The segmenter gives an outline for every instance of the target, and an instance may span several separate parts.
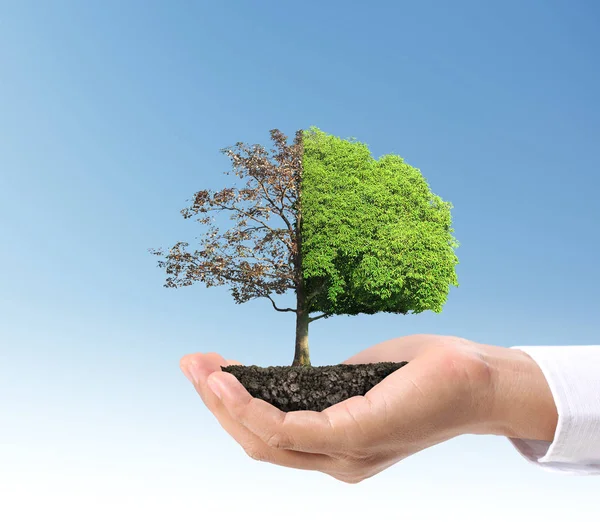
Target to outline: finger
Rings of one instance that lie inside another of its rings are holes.
[[[340,403],[322,412],[304,411],[297,411],[285,413],[263,400],[252,397],[233,375],[226,373],[214,373],[208,380],[209,385],[219,391],[221,398],[231,417],[260,438],[264,443],[273,448],[328,455],[337,455],[348,445],[354,444],[362,435],[355,415],[363,416],[368,408],[367,401],[362,397],[356,397],[346,402],[354,403],[350,410],[348,405]]]
[[[255,460],[266,462],[285,467],[306,470],[313,470],[328,473],[336,470],[336,464],[332,458],[327,455],[276,448],[268,444],[257,435],[232,417],[221,401],[218,401],[218,405],[214,405],[210,408],[219,423],[223,428],[244,450],[246,454]]]
[[[467,413],[464,403],[464,386],[459,375],[450,375],[447,370],[452,364],[452,354],[436,353],[432,351],[425,353],[411,361],[407,366],[387,377],[364,395],[373,405],[374,415],[387,420],[382,424],[379,436],[385,438],[394,437],[408,445],[419,446],[425,442],[430,445],[434,442],[446,440],[453,435]]]
[[[442,390],[450,393],[457,388],[457,382],[460,376],[458,372],[462,371],[461,359],[450,351],[436,350],[426,350],[416,356],[408,365],[389,375],[365,394],[374,402],[383,394],[393,397],[399,407],[409,406],[415,399],[420,399],[440,401],[441,397],[432,397],[432,391],[439,395]],[[411,393],[410,400],[406,400],[406,393]]]
[[[268,445],[255,434],[232,418],[223,404],[206,384],[206,378],[213,373],[223,373],[219,367],[229,364],[241,364],[236,361],[225,360],[218,354],[213,353],[209,354],[194,354],[182,359],[181,368],[194,367],[194,374],[200,378],[195,384],[205,403],[219,423],[232,438],[238,442],[249,456],[255,460],[264,461],[278,465],[297,469],[314,470],[325,472],[335,469],[334,460],[325,455],[306,453],[300,453],[288,450],[279,450]]]
[[[219,354],[215,352],[208,353],[198,353],[185,355],[180,361],[180,367],[185,376],[194,384],[194,377],[190,374],[191,366],[202,367],[200,370],[202,377],[206,377],[210,373],[221,370],[221,366],[242,365],[242,363],[236,360],[230,359],[225,359]]]
[[[377,405],[385,403],[403,416],[402,412],[427,398],[428,392],[431,388],[431,382],[440,377],[431,372],[430,358],[425,354],[413,359],[409,364],[397,371],[390,374],[365,394],[372,404]]]
[[[208,353],[196,353],[185,355],[180,361],[180,368],[193,383],[194,379],[190,372],[192,366],[197,368],[201,367],[199,372],[202,373],[202,377],[206,377],[208,373],[219,370],[221,365],[226,365],[226,360],[221,355],[215,352]]]
[[[210,389],[206,386],[206,380],[211,373],[218,371],[222,371],[222,367],[233,365],[241,365],[241,363],[235,360],[226,360],[219,354],[214,351],[209,353],[200,353],[190,354],[183,357],[180,362],[180,366],[186,377],[190,380],[205,403],[210,408],[215,404],[216,398]]]
[[[206,380],[210,374],[221,370],[221,366],[226,365],[226,360],[219,354],[212,352],[210,353],[199,353],[187,355],[181,359],[180,366],[183,372],[192,383],[200,396],[207,406],[211,408],[218,400],[207,386]]]
[[[226,413],[219,410],[215,415],[220,424],[235,441],[244,449],[245,453],[253,459],[258,461],[267,462],[277,465],[296,469],[320,471],[326,473],[331,473],[335,471],[337,464],[331,456],[321,454],[274,448],[266,443],[259,437],[248,429],[237,422]]]
[[[354,355],[341,364],[362,364],[382,362],[396,362],[409,361],[420,355],[436,344],[434,343],[443,341],[443,336],[417,334],[392,339],[376,344]]]
[[[215,353],[210,353],[206,354],[194,354],[184,357],[181,362],[181,366],[185,373],[190,375],[190,379],[194,385],[198,393],[206,405],[225,429],[230,433],[235,422],[230,417],[226,409],[220,400],[208,386],[206,381],[209,375],[216,372],[222,373],[221,366],[225,366],[232,362]]]

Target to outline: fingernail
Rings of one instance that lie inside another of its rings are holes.
[[[208,386],[215,395],[220,399],[222,398],[223,390],[223,384],[217,376],[213,374],[209,378],[207,382]]]

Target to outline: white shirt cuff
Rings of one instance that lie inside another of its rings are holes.
[[[553,442],[509,438],[516,449],[529,461],[550,471],[582,475],[587,474],[600,474],[600,346],[543,346],[527,347],[517,346],[511,348],[520,350],[529,355],[540,367],[550,387],[558,412],[558,422]]]

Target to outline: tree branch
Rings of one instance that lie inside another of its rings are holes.
[[[275,229],[269,226],[263,221],[242,209],[235,207],[236,206],[231,207],[218,203],[213,203],[216,205],[222,210],[226,210],[230,211],[237,212],[258,223],[263,227],[268,230],[272,232],[277,239],[279,239],[291,252],[291,245],[286,242],[282,237],[278,235]]]
[[[319,319],[328,317],[330,314],[325,313],[321,315],[311,318],[308,319],[309,324],[310,323],[314,321],[319,320]]]
[[[256,227],[249,227],[243,230],[240,231],[243,233],[245,233],[251,231],[256,231],[264,229],[267,229],[268,227],[263,226],[260,226]]]
[[[233,272],[230,274],[223,272],[216,273],[210,269],[203,269],[197,264],[195,260],[191,259],[187,261],[197,272],[215,277],[216,278],[221,278],[233,282],[253,286],[256,288],[264,288],[269,285],[268,281],[259,282],[259,283],[250,280],[245,276],[238,276],[242,272],[238,269],[232,268],[228,269]],[[279,280],[288,279],[277,275],[268,273],[261,276],[265,279],[271,279],[273,283]],[[283,285],[285,288],[293,290],[297,286],[290,284]],[[260,295],[255,297],[261,297]]]
[[[220,258],[226,261],[224,264],[229,270],[233,272],[234,278],[236,273],[243,273],[239,267],[241,261],[247,262],[250,267],[254,268],[262,262],[267,263],[273,269],[262,273],[263,279],[280,280],[285,279],[293,282],[293,273],[287,273],[285,269],[287,265],[275,262],[271,259],[264,257],[258,257],[251,251],[243,255],[233,255],[225,251],[221,248],[215,248],[216,255],[212,254],[212,259],[207,259],[206,263],[213,263],[215,258]],[[189,259],[189,263],[197,269],[201,270],[195,259]],[[242,282],[249,281],[243,277],[235,282]],[[286,287],[290,289],[296,289],[295,285],[290,284]],[[214,274],[209,268],[203,272]],[[226,274],[218,273],[220,277],[226,278]],[[253,260],[258,263],[250,263],[245,260]],[[235,259],[238,266],[232,266]]]
[[[310,293],[307,297],[307,301],[310,302],[321,293],[321,291],[325,288],[326,284],[327,283],[323,283],[319,285],[317,289]]]
[[[280,216],[287,226],[290,232],[293,232],[293,228],[291,224],[285,215],[283,207],[278,207],[270,197],[264,183],[255,176],[253,176],[254,178],[263,190],[266,199],[272,206],[274,211]],[[252,175],[249,171],[249,175]]]
[[[278,308],[274,301],[270,296],[271,295],[267,295],[263,297],[267,297],[271,302],[275,310],[281,312],[297,312],[297,310],[295,309],[287,308],[281,309],[283,308]]]

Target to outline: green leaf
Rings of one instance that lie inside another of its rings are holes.
[[[418,169],[407,164],[398,155],[386,155],[375,161],[366,145],[354,140],[344,140],[327,134],[314,127],[304,132],[303,177],[301,191],[303,276],[309,293],[326,283],[311,305],[311,312],[352,315],[382,312],[401,313],[418,313],[428,310],[440,312],[446,301],[450,286],[458,286],[455,267],[459,261],[453,250],[458,246],[451,227],[451,204],[432,193],[427,182]]]

